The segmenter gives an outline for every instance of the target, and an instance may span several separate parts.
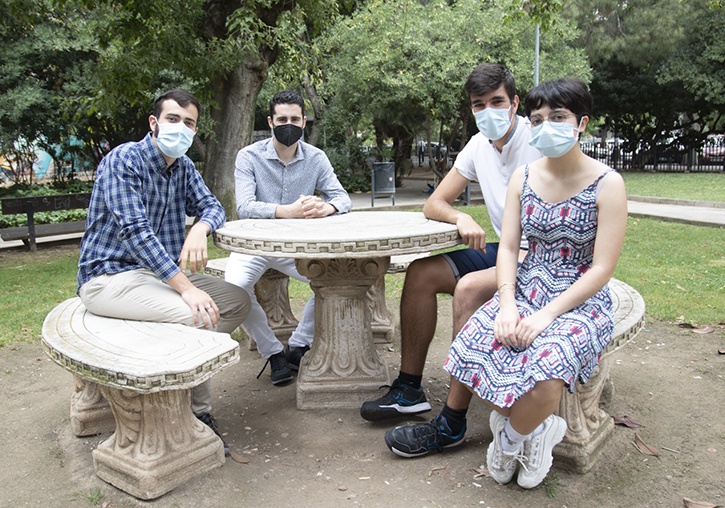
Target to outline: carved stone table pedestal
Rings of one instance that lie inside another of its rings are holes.
[[[300,273],[311,279],[311,286],[316,295],[315,306],[315,333],[312,348],[302,359],[297,386],[297,409],[330,408],[356,408],[379,391],[379,387],[390,383],[387,368],[376,352],[372,334],[370,306],[364,297],[370,288],[388,268],[389,257],[374,258],[340,259],[297,259],[296,265]]]
[[[371,312],[371,329],[374,342],[380,344],[388,344],[392,342],[395,331],[395,319],[394,314],[387,308],[385,297],[385,273],[382,273],[375,281],[369,289],[365,296],[369,308]]]
[[[295,258],[298,271],[310,279],[315,296],[315,335],[311,350],[304,356],[300,366],[297,392],[298,408],[357,408],[365,401],[380,395],[379,387],[389,383],[387,369],[378,356],[374,344],[374,331],[385,341],[390,339],[394,330],[392,314],[384,304],[384,277],[392,256],[420,255],[458,245],[462,240],[455,225],[433,221],[416,212],[371,211],[350,213],[311,220],[291,219],[248,219],[230,222],[214,232],[214,242],[219,248],[250,255]]]

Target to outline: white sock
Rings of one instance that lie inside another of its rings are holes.
[[[513,454],[520,449],[521,445],[528,436],[529,435],[523,435],[519,433],[511,426],[510,421],[507,421],[505,426],[501,434],[501,445],[504,452],[508,454]]]
[[[544,431],[546,427],[544,422],[542,422],[530,435],[530,437],[534,437],[538,435]]]

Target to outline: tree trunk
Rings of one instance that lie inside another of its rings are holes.
[[[462,127],[461,142],[459,148],[459,152],[463,150],[468,140],[467,137],[467,132],[468,124],[471,113],[470,109],[467,104],[463,109],[461,114],[462,120]]]
[[[413,136],[408,132],[401,129],[397,134],[394,140],[394,158],[396,174],[396,187],[401,186],[403,177],[408,173],[411,168],[411,155],[413,143]]]
[[[432,147],[432,130],[431,121],[430,117],[426,117],[426,135],[428,158],[428,163],[430,172],[435,172],[435,164],[433,156]]]
[[[308,76],[304,76],[302,80],[302,84],[308,97],[311,102],[314,115],[314,120],[308,142],[309,143],[315,146],[319,146],[319,139],[322,132],[322,126],[324,118],[325,105],[318,95],[315,87]]]
[[[210,115],[216,122],[215,137],[207,141],[202,175],[210,190],[219,200],[226,211],[228,220],[237,220],[234,178],[235,158],[241,148],[251,143],[253,136],[254,111],[256,100],[267,75],[267,63],[251,56],[246,59],[244,64],[221,78],[216,79],[212,84],[214,95],[218,103],[218,108],[211,110]]]

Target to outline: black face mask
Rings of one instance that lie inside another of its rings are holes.
[[[291,124],[282,124],[284,125],[277,126],[273,128],[274,136],[279,142],[288,147],[297,142],[301,137],[303,133],[303,129],[301,127]]]

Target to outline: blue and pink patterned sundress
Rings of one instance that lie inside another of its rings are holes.
[[[537,381],[562,378],[573,393],[576,377],[585,384],[598,364],[600,354],[613,336],[613,306],[609,288],[605,287],[578,307],[561,315],[524,350],[508,348],[494,338],[494,320],[499,311],[499,293],[474,313],[453,342],[444,368],[462,383],[469,386],[482,398],[500,407],[509,407],[520,397],[532,389]],[[527,166],[521,197],[522,230],[529,243],[529,251],[518,271],[515,296],[521,317],[531,315],[563,292],[591,267],[597,228],[598,209],[596,203],[601,181],[611,170],[607,170],[585,189],[573,197],[558,203],[549,203],[540,198],[529,186]]]

